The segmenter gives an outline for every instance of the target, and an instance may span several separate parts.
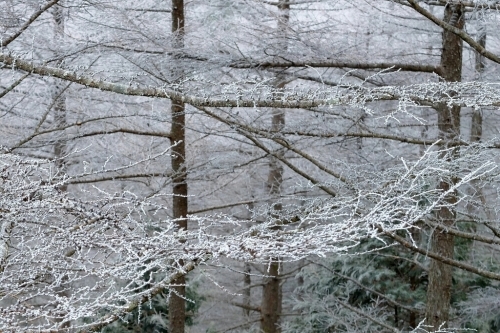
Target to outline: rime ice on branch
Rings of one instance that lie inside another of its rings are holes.
[[[226,215],[189,216],[196,226],[187,231],[178,231],[174,220],[150,218],[165,212],[166,208],[156,203],[155,196],[141,198],[133,193],[108,193],[99,189],[93,199],[77,200],[57,188],[75,179],[58,172],[53,161],[29,159],[8,153],[0,154],[0,189],[1,257],[0,296],[1,304],[0,329],[6,332],[23,330],[44,331],[57,330],[70,321],[73,328],[95,329],[118,318],[168,286],[175,278],[202,263],[222,256],[240,260],[267,263],[272,257],[290,261],[312,256],[324,256],[330,253],[343,253],[364,239],[377,238],[383,233],[408,230],[426,215],[451,204],[444,199],[448,194],[431,185],[450,176],[459,179],[450,191],[460,191],[472,181],[486,181],[495,176],[496,167],[488,150],[479,144],[461,148],[460,157],[450,160],[441,157],[457,148],[441,150],[436,146],[430,147],[418,161],[404,161],[374,177],[361,169],[353,169],[342,181],[334,180],[326,185],[337,195],[328,199],[306,199],[306,204],[301,206],[285,205],[278,215],[271,207],[255,210],[252,219],[243,222]],[[186,264],[182,270],[171,268],[172,261],[183,259]],[[151,281],[144,281],[143,276],[148,271],[157,277]],[[221,232],[229,224],[235,232],[229,234]],[[278,223],[284,226],[280,231],[273,227]],[[69,291],[69,296],[60,296],[63,290]],[[239,227],[250,222],[251,229]]]

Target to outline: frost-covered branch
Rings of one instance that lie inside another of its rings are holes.
[[[57,4],[60,0],[52,0],[48,2],[37,11],[31,15],[29,19],[19,28],[17,32],[6,38],[0,40],[0,49],[1,49],[7,46],[21,35],[37,18],[53,6]]]
[[[399,165],[380,172],[376,178],[366,171],[353,169],[348,178],[349,187],[343,182],[334,181],[327,185],[336,191],[337,196],[326,198],[304,198],[302,205],[283,203],[279,213],[271,206],[261,206],[253,211],[253,216],[247,220],[236,219],[232,215],[220,214],[190,217],[191,229],[179,232],[175,221],[169,218],[168,209],[160,204],[166,195],[160,193],[144,198],[131,192],[113,193],[97,188],[96,194],[80,201],[57,189],[73,179],[59,172],[52,161],[27,159],[8,153],[0,154],[0,222],[2,226],[0,292],[1,307],[0,328],[4,332],[29,331],[47,332],[59,330],[68,322],[72,328],[88,329],[100,327],[145,302],[158,290],[168,288],[171,278],[185,273],[204,261],[223,257],[259,263],[268,263],[273,260],[292,261],[311,256],[323,257],[331,253],[344,254],[365,239],[391,235],[394,239],[395,232],[417,228],[416,223],[438,209],[453,205],[445,200],[449,193],[473,181],[480,181],[496,170],[488,150],[479,144],[461,148],[459,156],[453,160],[443,159],[443,154],[456,154],[453,148],[442,150],[433,145],[417,161],[402,161]],[[456,187],[446,191],[429,185],[449,177],[457,178]],[[179,269],[174,263],[180,260],[190,264],[188,268]],[[146,272],[151,272],[151,279],[143,280]],[[68,290],[68,294],[61,294],[61,290]]]
[[[459,82],[451,83],[447,82],[419,84],[404,86],[392,86],[373,88],[364,88],[354,85],[351,89],[325,88],[303,91],[295,89],[274,89],[267,82],[257,83],[254,87],[246,88],[237,83],[225,86],[222,91],[208,93],[199,91],[193,95],[179,91],[193,91],[193,88],[175,86],[169,87],[142,87],[137,85],[123,84],[106,81],[93,74],[82,73],[37,64],[0,52],[0,61],[13,68],[40,75],[54,77],[104,91],[108,91],[125,95],[164,98],[181,102],[200,107],[249,107],[300,108],[307,109],[320,106],[347,105],[364,107],[368,102],[381,101],[399,101],[401,111],[406,109],[406,105],[434,105],[441,103],[470,107],[495,106],[500,106],[500,91],[498,83],[474,82]],[[207,87],[220,86],[209,82],[199,81]],[[197,78],[192,78],[195,83]]]

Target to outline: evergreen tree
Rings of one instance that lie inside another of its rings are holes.
[[[144,304],[126,315],[122,320],[116,321],[102,329],[102,333],[169,333],[168,310],[168,295],[169,291],[167,288],[164,293],[153,296],[150,301]],[[186,298],[190,301],[186,302],[186,312],[185,323],[188,327],[194,324],[194,317],[203,302],[204,297],[198,293],[198,285],[195,283],[186,288]],[[147,272],[144,277],[147,282],[152,276],[151,272]]]

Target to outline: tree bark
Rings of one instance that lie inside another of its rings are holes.
[[[265,333],[279,333],[279,315],[281,311],[281,301],[282,297],[279,277],[279,273],[281,266],[279,259],[271,263],[268,267],[268,276],[264,281],[261,309],[261,322],[260,329]],[[276,157],[271,157],[269,166],[270,168],[268,178],[268,189],[271,196],[278,197],[281,191],[283,167]],[[273,110],[272,126],[272,130],[277,132],[283,128],[285,120],[285,114],[280,110]],[[282,208],[281,203],[274,203],[272,210],[279,212]],[[277,221],[279,216],[275,216]],[[278,225],[276,228],[280,228]]]
[[[53,100],[52,105],[54,113],[54,128],[64,128],[67,124],[67,112],[65,92],[65,82],[59,79],[54,79],[54,86],[52,92],[52,96]],[[54,30],[54,46],[58,47],[63,44],[65,27],[63,7],[64,5],[64,1],[59,1],[59,5],[54,6],[52,14],[55,23]],[[67,147],[67,143],[64,130],[63,129],[61,135],[55,139],[54,147],[54,153],[55,163],[60,172],[66,173],[65,160],[66,151]],[[65,283],[69,279],[64,275],[58,294],[61,298],[70,298],[69,286]],[[59,327],[64,328],[68,328],[72,325],[70,321],[66,321]],[[67,192],[67,185],[63,184],[58,187],[59,191]],[[57,67],[61,66],[63,61],[62,60],[57,62]],[[64,250],[67,253],[71,253],[71,251]],[[62,321],[58,317],[56,321]]]
[[[426,310],[426,324],[436,330],[440,327],[448,327],[449,315],[452,287],[452,267],[439,261],[432,259],[429,271]],[[447,30],[443,30],[441,65],[442,79],[447,82],[457,82],[461,80],[463,42],[461,38]],[[459,137],[460,125],[460,107],[456,106],[449,107],[443,103],[437,107],[438,117],[438,127],[440,135],[445,145]],[[454,252],[454,236],[443,231],[435,229],[432,235],[431,242],[431,251],[447,258],[453,258]],[[459,5],[446,5],[444,15],[444,21],[460,29],[464,27],[463,7]],[[444,226],[450,226],[455,222],[456,213],[454,209],[447,207],[442,207],[436,213],[437,220]],[[439,188],[443,191],[447,191],[453,185],[454,179],[440,181]],[[456,194],[451,194],[446,200],[448,204],[453,205],[457,202]]]
[[[244,264],[244,270],[243,291],[242,290],[243,298],[243,303],[246,307],[247,308],[243,308],[243,314],[246,318],[250,316],[250,311],[248,307],[250,307],[251,303],[250,304],[251,298],[251,267],[250,263],[246,262]]]
[[[279,325],[279,318],[281,310],[281,287],[279,278],[280,262],[274,262],[269,265],[268,273],[267,271],[268,276],[264,282],[261,310],[261,323],[260,328],[263,333],[278,333],[281,331]]]
[[[174,146],[172,149],[171,167],[174,174],[173,181],[173,217],[177,222],[178,229],[183,230],[187,230],[188,190],[186,180],[185,151],[185,104],[180,101],[172,100],[171,111],[172,122],[171,129],[171,142]],[[185,286],[186,280],[184,275],[182,275],[172,282],[169,301],[169,319],[170,333],[184,333],[185,329]],[[173,41],[172,45],[174,52],[182,50],[184,46],[184,0],[173,0],[171,13]],[[180,268],[184,265],[184,261],[180,260],[175,264]],[[173,73],[182,77],[182,72]]]
[[[477,142],[481,140],[482,132],[482,109],[478,107],[474,109],[471,122],[471,129],[470,142]],[[476,51],[475,54],[475,67],[478,81],[480,80],[485,67],[485,58],[480,53]],[[478,32],[478,42],[484,49],[486,46],[486,27],[482,24]]]
[[[244,265],[243,288],[242,294],[243,296],[243,303],[246,307],[243,308],[243,313],[245,317],[249,317],[250,316],[250,312],[249,308],[251,307],[251,293],[252,295],[251,288],[252,279],[251,276],[251,265],[249,262],[245,262]],[[248,205],[248,217],[250,220],[254,206],[253,202]]]
[[[485,65],[485,57],[478,52],[476,50],[475,55],[475,68],[478,73],[482,73],[484,71]],[[486,27],[481,22],[481,26],[478,30],[478,39],[477,41],[480,46],[484,48],[486,47]]]
[[[67,125],[66,116],[66,99],[64,95],[65,88],[63,86],[65,82],[59,79],[54,79],[53,97],[54,123],[54,128],[63,128]],[[65,26],[64,24],[63,7],[55,5],[52,15],[55,23],[54,32],[54,44],[56,48],[63,43]],[[65,172],[64,165],[65,164],[63,158],[66,153],[66,140],[64,136],[64,129],[63,134],[55,140],[54,147],[54,156],[56,160],[56,164],[61,172]],[[62,191],[67,191],[67,185],[62,185],[58,188]],[[62,60],[57,62],[58,67],[62,65]],[[60,1],[60,5],[64,5],[64,1]]]
[[[281,264],[276,257],[268,267],[268,276],[264,281],[261,309],[261,321],[260,328],[263,333],[277,333],[281,332],[279,323],[282,306],[282,293],[279,275]],[[283,180],[284,167],[277,157],[270,157],[269,172],[267,184],[271,197],[279,197]],[[289,17],[290,7],[289,0],[280,0],[278,4],[279,15],[277,24],[279,37],[284,39],[277,44],[278,51],[287,51],[287,34],[290,16]],[[271,132],[278,133],[283,130],[285,123],[285,114],[283,110],[277,109],[273,109],[272,114],[272,119]],[[281,89],[287,83],[278,76],[276,83],[276,88]],[[281,211],[282,207],[281,203],[275,202],[272,209],[277,212]],[[277,222],[280,218],[276,216]],[[284,153],[279,154],[284,156]],[[277,225],[276,228],[281,228]]]

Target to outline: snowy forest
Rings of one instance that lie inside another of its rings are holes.
[[[500,110],[500,0],[0,0],[0,332],[206,333],[443,332],[500,333]]]

